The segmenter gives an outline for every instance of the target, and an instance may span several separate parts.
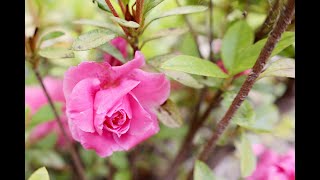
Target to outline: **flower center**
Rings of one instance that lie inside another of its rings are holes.
[[[105,128],[109,131],[113,133],[116,133],[119,137],[123,134],[127,132],[129,128],[130,119],[129,119],[124,111],[125,110],[120,110],[116,112],[110,117],[106,117],[104,122]]]

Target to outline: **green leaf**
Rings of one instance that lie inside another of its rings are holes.
[[[242,51],[238,57],[235,62],[236,66],[234,70],[233,68],[232,74],[236,74],[245,70],[252,68],[256,61],[261,51],[267,40],[267,38],[266,38],[262,40],[261,40],[256,43],[252,45],[251,45]],[[286,48],[291,45],[295,42],[295,33],[293,32],[287,32],[283,33],[281,38],[280,40],[275,47],[270,57],[276,55]]]
[[[107,12],[111,12],[105,1],[106,0],[93,0],[94,3],[97,2],[98,7],[103,10]]]
[[[123,19],[116,17],[113,16],[109,18],[111,19],[117,23],[118,23],[123,26],[131,28],[137,28],[141,26],[137,23],[133,21],[127,21]]]
[[[183,55],[178,55],[164,62],[161,66],[161,68],[171,70],[180,71],[192,74],[205,76],[221,78],[226,78],[229,76],[223,72],[217,65],[209,61],[195,57],[191,56]]]
[[[98,48],[105,52],[109,54],[123,63],[126,63],[126,61],[123,56],[121,52],[115,47],[109,43],[106,43],[104,44]]]
[[[40,52],[38,52],[40,56],[51,59],[69,58],[74,58],[74,54],[72,50],[66,49],[62,47],[47,47],[45,48],[38,51]]]
[[[28,152],[28,156],[33,163],[35,163],[35,165],[43,165],[47,167],[52,168],[59,170],[61,170],[65,168],[66,164],[64,160],[61,155],[54,151],[49,149],[42,150],[36,149],[32,150],[29,150]]]
[[[183,7],[178,7],[167,11],[155,17],[154,17],[150,20],[148,22],[146,26],[150,24],[152,22],[159,19],[171,16],[179,15],[188,14],[196,13],[205,11],[208,8],[205,6],[181,6]]]
[[[146,43],[152,40],[160,39],[161,38],[171,36],[178,36],[183,34],[187,32],[188,30],[185,28],[168,28],[170,29],[159,30],[161,31],[157,32],[154,33],[146,39],[144,40],[143,41],[141,47]]]
[[[132,179],[130,170],[126,169],[126,170],[117,171],[114,176],[114,180],[130,180]]]
[[[174,102],[172,100],[168,99],[164,104],[160,106],[157,112],[158,118],[158,119],[165,125],[171,128],[176,128],[180,127],[183,123],[183,120],[180,113],[178,108]]]
[[[71,23],[85,25],[87,25],[93,26],[100,27],[107,29],[119,35],[120,36],[125,36],[121,29],[119,27],[112,23],[107,23],[102,21],[98,21],[89,19],[78,19],[80,20],[76,20]]]
[[[48,34],[43,35],[40,41],[41,42],[51,39],[57,38],[63,36],[65,33],[61,31],[52,31],[50,32],[46,33]]]
[[[165,0],[145,0],[144,4],[143,11],[144,16],[146,16],[151,10],[164,1]]]
[[[49,104],[45,104],[47,105],[42,106],[32,117],[31,121],[29,125],[30,130],[31,129],[37,125],[47,121],[55,119],[55,116]],[[61,102],[58,102],[54,103],[54,105],[59,114],[61,114],[61,109],[63,105]]]
[[[161,70],[161,72],[162,72],[169,77],[177,81],[186,86],[187,86],[198,89],[204,87],[204,85],[200,83],[194,78],[190,75],[186,73],[177,71],[169,70]]]
[[[228,71],[228,72],[232,72],[233,68],[238,65],[235,62],[236,58],[242,53],[242,50],[252,44],[254,39],[254,33],[253,31],[247,23],[243,20],[241,20],[232,25],[227,31],[223,39],[221,51],[222,59],[224,64]]]
[[[244,100],[243,102],[235,114],[232,118],[232,122],[240,126],[250,126],[253,122],[254,124],[256,114],[255,113],[254,109],[251,104],[248,100]],[[228,109],[236,96],[236,94],[234,93],[227,92],[223,94],[223,98],[222,105],[224,109]]]
[[[57,141],[57,134],[53,132],[49,133],[48,135],[41,139],[36,142],[36,147],[38,147],[40,149],[49,149],[47,150],[53,149]]]
[[[197,159],[195,163],[194,174],[194,180],[215,180],[216,178],[214,177],[213,172],[204,162],[198,160]]]
[[[257,132],[270,132],[272,131],[275,124],[278,120],[279,119],[279,115],[278,110],[276,106],[272,104],[268,104],[270,105],[263,105],[259,107],[255,110],[256,116],[255,120],[253,123],[249,124],[243,124],[242,127]]]
[[[129,167],[129,162],[127,158],[127,156],[125,152],[115,152],[117,153],[113,153],[113,154],[110,158],[111,163],[118,169],[125,169]]]
[[[96,29],[85,33],[81,35],[74,41],[72,46],[73,50],[78,51],[82,51],[92,49],[97,47],[108,42],[116,37],[115,33],[109,30],[105,29]]]
[[[255,169],[256,165],[256,156],[254,155],[250,141],[246,138],[244,134],[243,133],[241,137],[240,152],[240,162],[241,176],[243,177],[247,177],[251,175]]]
[[[48,172],[46,168],[44,167],[42,167],[38,169],[33,173],[32,174],[28,179],[29,180],[50,180]]]
[[[264,77],[276,76],[279,77],[286,77],[295,78],[295,60],[287,58],[288,59],[280,59],[272,63],[264,72],[260,74],[259,79],[263,78]]]

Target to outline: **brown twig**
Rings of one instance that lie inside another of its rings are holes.
[[[208,158],[209,154],[213,151],[217,141],[226,128],[229,124],[231,119],[248,95],[253,85],[265,66],[265,65],[271,54],[275,46],[281,37],[282,34],[290,23],[294,14],[295,10],[295,0],[288,0],[288,3],[285,9],[282,13],[276,24],[276,25],[270,34],[266,43],[261,51],[257,60],[251,72],[243,84],[237,95],[222,119],[220,120],[215,129],[213,134],[206,145],[201,153],[200,152],[199,160],[206,161]],[[191,170],[188,176],[188,179],[192,179],[193,174],[193,170]]]
[[[209,60],[212,62],[214,62],[214,57],[212,45],[213,39],[213,27],[212,29],[213,23],[212,25],[213,21],[213,4],[212,0],[209,0],[209,26],[208,30],[209,29],[208,33],[209,41]]]
[[[137,0],[136,3],[136,10],[135,19],[138,24],[139,24],[141,23],[142,15],[144,0]]]
[[[43,80],[38,70],[37,69],[33,69],[37,79],[41,85],[42,88],[45,94],[47,99],[56,119],[66,141],[67,141],[69,148],[68,148],[72,158],[77,172],[78,178],[78,179],[82,180],[86,180],[85,175],[83,167],[81,163],[80,158],[76,151],[74,146],[66,132],[64,128],[61,120],[56,109],[50,96],[43,82]]]
[[[112,13],[115,17],[119,17],[118,13],[116,12],[111,2],[109,1],[111,0],[105,0],[105,1],[109,8]],[[120,26],[123,30],[128,37],[130,34],[127,29],[127,28],[119,24]]]
[[[126,9],[122,1],[123,0],[118,0],[118,3],[124,16],[126,15]]]
[[[279,13],[280,9],[279,10],[281,0],[275,0],[272,7],[269,10],[269,12],[266,19],[265,20],[263,24],[255,34],[255,42],[259,41],[260,40],[272,30],[272,26],[276,19]]]

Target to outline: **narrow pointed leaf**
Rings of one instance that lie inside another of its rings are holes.
[[[261,74],[259,78],[260,79],[264,77],[276,76],[279,77],[286,77],[295,78],[295,60],[291,59],[287,58],[289,59],[280,59],[274,62],[262,73]]]
[[[75,40],[72,46],[73,50],[78,51],[82,51],[87,50],[98,47],[99,46],[106,43],[111,40],[115,38],[117,36],[112,31],[104,29],[96,29],[85,33],[81,35],[76,39]]]
[[[161,68],[170,70],[181,71],[187,73],[198,75],[213,77],[222,78],[226,78],[229,76],[223,72],[217,65],[209,61],[195,57],[191,56],[183,55],[178,55],[162,63]]]
[[[43,49],[42,49],[38,52],[40,56],[51,59],[70,58],[74,58],[74,54],[73,51],[65,48],[59,47],[48,47]]]
[[[29,180],[50,180],[48,172],[45,167],[42,167],[38,169],[33,173],[32,174],[28,179]]]
[[[118,23],[123,26],[131,28],[137,28],[141,26],[137,23],[133,21],[127,21],[123,19],[116,17],[112,17],[114,16],[110,17],[110,19],[111,19],[117,23]]]

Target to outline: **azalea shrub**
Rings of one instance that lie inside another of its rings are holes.
[[[32,180],[95,179],[135,180],[150,179],[183,180],[235,180],[239,179],[254,180],[268,180],[272,179],[295,180],[295,108],[294,103],[295,93],[295,0],[254,1],[200,0],[110,0],[76,1],[26,0],[25,25],[25,147],[25,177]]]

